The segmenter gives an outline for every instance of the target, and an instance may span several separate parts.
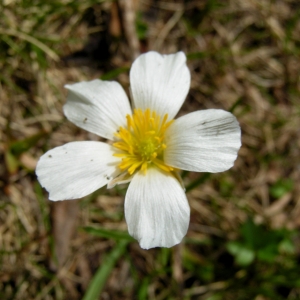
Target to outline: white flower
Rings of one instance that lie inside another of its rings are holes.
[[[177,169],[201,172],[222,172],[232,167],[241,144],[240,128],[236,119],[231,113],[221,110],[211,109],[193,112],[174,120],[187,95],[190,85],[190,73],[187,67],[185,54],[181,52],[170,55],[160,55],[154,51],[140,56],[134,61],[130,73],[131,92],[134,110],[132,112],[127,96],[119,83],[97,80],[66,85],[69,92],[64,109],[65,116],[78,126],[111,141],[111,144],[91,141],[79,142],[72,142],[49,151],[40,158],[36,171],[39,182],[50,192],[49,199],[54,201],[81,198],[106,185],[111,188],[116,184],[130,182],[125,199],[125,216],[130,234],[139,241],[141,247],[147,249],[154,247],[170,247],[180,242],[187,232],[190,214],[190,208],[178,175]]]

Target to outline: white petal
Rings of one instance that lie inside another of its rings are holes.
[[[148,169],[145,175],[141,170],[134,176],[129,186],[125,200],[125,215],[128,226],[129,233],[139,241],[141,248],[147,249],[155,247],[170,247],[181,242],[187,231],[189,223],[190,209],[184,192],[178,181],[171,175],[159,169],[153,167]]]
[[[120,159],[113,156],[113,151],[109,145],[105,143],[90,141],[84,142],[72,142],[53,149],[45,153],[38,162],[36,172],[40,183],[50,194],[49,199],[54,201],[61,200],[75,199],[83,197],[93,192],[106,184],[115,176],[119,173],[116,166]]]
[[[212,109],[207,110],[197,111],[178,118],[169,128],[166,133],[165,142],[167,146],[164,156],[164,161],[167,165],[184,170],[202,172],[210,172],[214,173],[224,171],[233,166],[234,162],[237,157],[237,153],[241,145],[241,133],[239,124],[235,117],[230,113],[222,110]]]
[[[186,64],[186,56],[182,51],[175,54],[167,55],[161,55],[155,52],[149,52],[138,57],[133,64],[130,71],[130,78],[131,90],[135,108],[139,108],[145,110],[148,108],[155,111],[162,116],[167,113],[168,113],[170,119],[173,119],[181,107],[190,88],[190,72]]]
[[[79,127],[105,138],[112,140],[113,138],[113,134],[122,126],[126,126],[126,115],[131,114],[131,110],[127,95],[119,83],[115,82],[103,81],[97,79],[89,82],[81,82],[71,85],[67,85],[65,86],[69,91],[67,98],[67,102],[64,106],[64,113],[68,119]]]

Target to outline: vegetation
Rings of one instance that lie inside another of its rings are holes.
[[[300,299],[299,233],[300,219],[300,84],[299,79],[300,59],[300,4],[298,0],[260,0],[154,1],[150,0],[132,1],[132,7],[124,7],[123,2],[92,0],[80,1],[4,0],[0,6],[0,293],[0,299],[85,299],[172,299],[239,300]],[[97,78],[119,81],[128,91],[129,84],[128,73],[135,51],[145,52],[151,50],[167,53],[185,51],[192,76],[191,90],[179,114],[185,114],[198,109],[218,108],[230,111],[239,119],[242,130],[242,146],[234,167],[225,173],[213,174],[182,173],[191,209],[191,220],[188,234],[181,244],[170,249],[142,250],[127,233],[123,205],[127,186],[119,186],[111,190],[104,188],[81,200],[50,203],[47,192],[40,187],[35,175],[36,162],[45,151],[59,145],[76,140],[100,140],[97,136],[79,129],[65,119],[61,110],[66,98],[64,84]],[[132,32],[128,8],[136,17],[134,24],[136,32]],[[138,37],[138,50],[130,38],[130,32]]]

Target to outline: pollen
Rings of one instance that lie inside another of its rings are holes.
[[[174,120],[168,121],[168,114],[165,114],[162,119],[155,111],[150,111],[150,108],[143,111],[140,109],[135,109],[132,116],[128,115],[126,116],[127,122],[127,127],[120,127],[118,131],[115,134],[116,142],[112,145],[119,150],[114,156],[123,158],[119,166],[120,169],[126,171],[126,169],[131,176],[136,171],[140,170],[140,169],[146,173],[147,169],[150,165],[154,165],[165,171],[170,172],[174,170],[172,167],[166,165],[163,160],[163,153],[167,146],[164,141],[165,133],[167,129],[173,122]]]

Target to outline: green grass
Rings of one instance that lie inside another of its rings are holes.
[[[133,299],[278,300],[300,298],[299,235],[299,149],[300,107],[299,68],[300,39],[299,24],[300,5],[297,0],[285,1],[220,1],[194,2],[186,1],[182,16],[162,42],[160,51],[164,53],[182,51],[186,53],[192,78],[191,90],[180,113],[184,114],[199,109],[216,108],[228,110],[236,116],[242,128],[242,147],[234,167],[225,173],[217,174],[183,172],[182,176],[191,208],[191,223],[188,233],[181,245],[168,249],[142,250],[127,231],[123,207],[127,186],[119,186],[110,190],[103,188],[79,201],[79,213],[73,217],[77,223],[63,264],[58,270],[50,266],[54,259],[53,250],[65,233],[62,227],[61,236],[53,234],[54,214],[46,193],[37,182],[34,167],[39,157],[47,150],[74,140],[88,140],[97,138],[77,128],[64,119],[62,109],[66,99],[63,84],[96,78],[119,81],[128,92],[131,53],[122,30],[119,38],[109,34],[111,24],[119,20],[111,17],[111,1],[51,1],[10,1],[0,4],[0,267],[0,299]],[[151,51],[159,33],[178,8],[175,3],[155,2],[149,1],[150,5],[141,2],[137,10],[137,29],[142,51]],[[105,34],[109,56],[100,65],[94,55],[76,56],[91,41],[102,39]],[[124,19],[120,10],[119,22]],[[61,59],[72,56],[70,61]]]

